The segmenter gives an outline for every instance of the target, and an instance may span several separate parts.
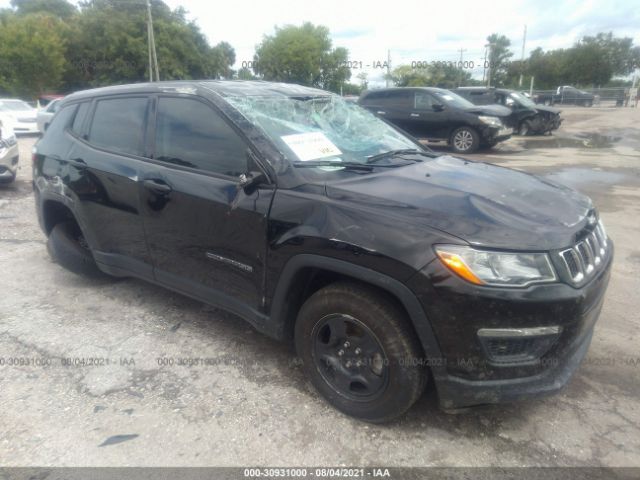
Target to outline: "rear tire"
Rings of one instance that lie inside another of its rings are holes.
[[[479,134],[472,128],[467,126],[458,128],[451,134],[450,143],[452,149],[455,153],[466,154],[475,152],[478,148],[480,143]]]
[[[47,249],[54,260],[66,269],[74,273],[87,276],[93,278],[107,278],[107,275],[100,271],[85,240],[79,228],[75,222],[68,221],[56,224],[50,233],[47,243]]]
[[[295,342],[296,350],[313,385],[331,405],[344,413],[368,422],[379,423],[391,420],[405,413],[422,394],[426,383],[427,373],[422,365],[422,349],[400,308],[378,291],[349,282],[338,282],[319,290],[306,301],[300,310],[295,327]]]
[[[13,173],[8,178],[0,180],[0,185],[8,185],[12,184],[15,180],[16,179],[16,175],[17,174]]]

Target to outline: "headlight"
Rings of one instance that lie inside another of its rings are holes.
[[[498,117],[488,116],[478,116],[479,120],[488,125],[493,126],[500,128],[504,125],[502,123],[501,121]]]
[[[533,283],[553,282],[557,279],[547,253],[518,253],[477,250],[470,247],[455,245],[440,245],[436,247],[436,254],[444,264],[455,273],[469,282],[479,285],[511,287],[523,287]]]

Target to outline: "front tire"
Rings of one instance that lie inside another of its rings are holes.
[[[451,136],[450,141],[451,148],[454,152],[463,154],[472,153],[478,149],[480,142],[478,133],[472,128],[466,126],[455,129]]]
[[[422,393],[426,382],[426,370],[421,366],[422,350],[401,309],[383,294],[370,288],[347,282],[340,282],[328,286],[313,294],[300,309],[295,327],[295,340],[296,350],[313,385],[331,405],[346,414],[373,423],[379,423],[391,420],[401,415],[409,409]]]
[[[530,134],[532,129],[531,121],[525,120],[520,125],[518,130],[518,134],[521,136],[526,136]]]
[[[47,243],[47,249],[54,260],[66,269],[74,273],[94,278],[107,278],[107,275],[100,271],[85,240],[79,227],[75,222],[68,221],[56,224],[51,231]]]

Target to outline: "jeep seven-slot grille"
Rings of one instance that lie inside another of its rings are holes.
[[[606,232],[600,221],[588,236],[571,248],[561,251],[559,254],[572,282],[577,285],[596,273],[603,262],[605,258],[608,246],[608,242]]]

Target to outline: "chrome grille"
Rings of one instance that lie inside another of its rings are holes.
[[[574,246],[568,249],[561,251],[559,255],[573,283],[577,284],[592,276],[603,262],[607,252],[608,242],[606,232],[601,222],[599,222],[591,233],[585,238]]]

